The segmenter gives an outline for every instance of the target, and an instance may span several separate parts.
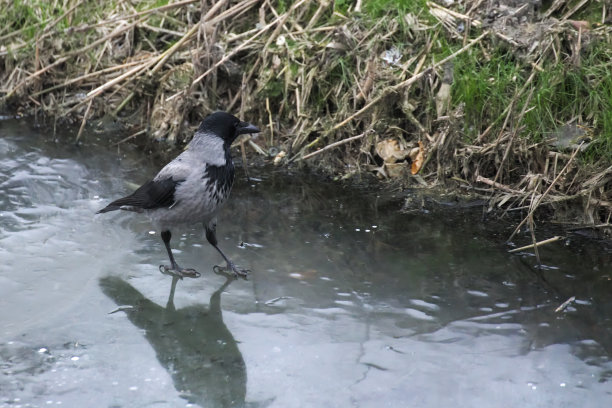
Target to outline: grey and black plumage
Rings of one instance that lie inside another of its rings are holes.
[[[216,233],[216,216],[218,211],[228,198],[234,181],[234,166],[230,152],[231,143],[241,134],[258,133],[259,129],[250,123],[241,121],[231,114],[224,112],[215,112],[204,119],[184,152],[169,163],[150,181],[144,184],[130,195],[114,201],[97,213],[103,213],[116,210],[125,210],[146,213],[159,230],[171,262],[171,266],[161,265],[160,272],[180,277],[196,277],[200,274],[192,268],[182,268],[176,263],[170,247],[171,229],[177,226],[202,222],[205,228],[207,241],[221,254],[227,264],[227,269],[237,275],[246,276],[247,271],[239,268],[229,260],[217,245]]]

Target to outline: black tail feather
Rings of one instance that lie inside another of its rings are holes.
[[[96,214],[99,214],[117,210],[121,209],[120,208],[120,206],[115,205],[112,203],[110,204],[104,208],[96,212]]]
[[[181,183],[183,180],[176,181],[171,178],[167,179],[147,182],[130,195],[113,201],[104,208],[96,213],[103,213],[122,209],[140,212],[144,210],[151,209],[169,207],[174,203],[174,193],[177,185]]]

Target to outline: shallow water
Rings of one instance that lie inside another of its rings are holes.
[[[153,175],[160,167],[128,144],[115,149],[93,135],[85,136],[85,146],[77,147],[32,128],[26,121],[0,121],[0,407],[230,407],[566,407],[604,407],[612,402],[612,255],[593,243],[573,237],[545,247],[540,253],[546,265],[541,276],[536,273],[532,255],[508,255],[500,229],[463,210],[410,211],[400,215],[396,201],[383,199],[365,191],[345,189],[306,177],[285,177],[271,169],[259,170],[248,183],[241,170],[230,202],[219,217],[218,236],[221,246],[235,262],[254,271],[248,281],[228,279],[211,271],[220,258],[206,243],[200,225],[174,234],[173,243],[179,263],[202,271],[202,278],[181,280],[174,288],[170,278],[158,272],[158,265],[167,261],[162,242],[143,216],[125,213],[93,214],[99,209]],[[570,296],[577,297],[562,313],[554,310]]]

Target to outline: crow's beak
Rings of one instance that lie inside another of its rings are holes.
[[[240,122],[237,133],[238,135],[243,134],[259,133],[260,129],[257,127],[247,122]]]

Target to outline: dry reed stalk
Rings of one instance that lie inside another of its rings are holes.
[[[123,74],[103,84],[97,88],[91,91],[87,94],[85,99],[72,109],[73,110],[78,106],[97,96],[102,93],[107,89],[126,79],[132,79],[142,71],[148,68],[154,64],[156,64],[151,73],[151,75],[163,66],[164,62],[181,47],[192,38],[194,34],[198,31],[199,25],[196,24],[178,41],[172,46],[158,56],[150,58],[147,62],[135,67]],[[223,4],[225,0],[218,3],[210,9],[207,15],[211,15],[217,11]]]
[[[266,42],[263,48],[266,51],[272,43],[278,36],[283,28],[287,20],[292,13],[307,0],[301,0],[296,3],[292,4],[289,10],[281,15],[276,17],[274,21],[278,23],[276,29],[272,33]]]
[[[564,14],[561,20],[566,20],[570,17],[586,4],[589,0],[583,0],[579,2],[578,2],[574,7]]]
[[[147,19],[142,18],[136,21],[123,27],[118,28],[113,31],[105,36],[82,48],[77,50],[74,50],[65,54],[66,57],[70,57],[83,54],[101,44],[132,29]]]
[[[140,19],[126,26],[117,28],[110,33],[88,45],[77,50],[70,51],[51,64],[37,71],[25,78],[13,87],[3,98],[3,100],[8,100],[23,86],[30,81],[38,77],[54,67],[65,62],[71,57],[84,54],[91,49],[107,41],[132,29],[139,24],[145,21],[143,17],[153,13],[187,5],[195,2],[197,0],[188,0],[179,2],[136,13],[131,15],[106,21],[105,23],[120,21],[125,21],[130,18],[141,17]],[[62,15],[52,22],[46,35],[50,32],[52,26],[56,24],[72,12],[77,6],[81,5],[83,1],[81,0]],[[216,4],[211,10],[217,10],[225,0]],[[133,71],[132,74],[139,71]],[[90,26],[89,29],[95,26]]]
[[[218,15],[216,17],[210,18],[212,15],[204,17],[209,24],[214,25],[226,20],[230,17],[234,17],[243,12],[247,10],[256,4],[260,0],[244,0],[222,12]]]
[[[274,128],[272,114],[270,107],[269,98],[266,98],[266,109],[268,113],[268,118],[270,133],[270,143],[269,141],[270,146],[274,146]]]
[[[142,63],[142,60],[138,60],[123,64],[117,65],[103,69],[68,80],[61,84],[59,84],[50,88],[47,88],[40,91],[32,94],[33,97],[48,93],[56,90],[70,85],[84,80],[94,78],[109,73],[133,66]]]
[[[559,236],[554,236],[554,237],[544,240],[537,242],[538,243],[528,245],[513,249],[508,251],[510,253],[515,253],[541,246],[560,240],[563,237]]]
[[[572,162],[576,156],[584,142],[581,142],[579,146],[575,149],[572,155],[566,164],[542,195],[539,196],[537,201],[530,210],[528,214],[515,229],[511,235],[508,239],[508,241],[511,241],[513,237],[517,234],[520,229],[527,221],[529,217],[531,217],[542,201],[547,195],[554,186],[569,167]]]
[[[275,31],[272,33],[263,49],[268,49],[268,47],[277,37],[281,30],[284,30],[291,39],[291,40],[296,41],[296,37],[294,36],[286,25],[287,20],[291,14],[292,10],[290,12],[286,13],[284,18],[281,19]],[[280,17],[277,11],[272,5],[269,0],[266,0],[265,3],[276,19]]]
[[[464,20],[472,25],[477,28],[483,24],[478,20],[474,19],[466,15],[444,7],[434,2],[428,1],[427,6],[431,8],[442,10],[446,13],[456,18]]]
[[[130,140],[135,138],[140,135],[148,133],[146,129],[143,129],[130,135],[122,139],[114,144],[114,146],[116,146]]]
[[[499,180],[505,163],[509,155],[513,145],[515,139],[519,132],[523,128],[519,127],[513,130],[505,150],[501,161],[498,166],[498,170],[495,175],[494,180],[495,181]],[[532,86],[521,111],[515,123],[521,123],[524,116],[528,107],[534,92],[534,88]]]
[[[158,33],[167,34],[179,37],[183,37],[186,33],[184,32],[180,32],[163,28],[151,26],[145,23],[142,23],[141,26],[151,31],[157,32]]]
[[[141,71],[153,65],[161,56],[156,57],[148,59],[150,60],[135,67],[113,79],[103,84],[86,94],[86,99],[80,102],[81,104],[86,102],[90,99],[95,97],[103,92],[107,89],[117,84],[126,79],[134,76]]]
[[[134,23],[116,30],[102,38],[78,50],[69,52],[51,64],[42,69],[38,70],[34,73],[24,79],[13,88],[4,98],[6,100],[10,99],[16,92],[18,90],[28,82],[38,77],[52,68],[67,61],[71,57],[82,54],[100,44],[131,29],[140,22],[140,20]]]
[[[481,144],[488,135],[498,121],[501,116],[506,115],[505,118],[504,123],[501,128],[500,132],[500,136],[505,128],[513,111],[513,106],[524,93],[527,88],[532,81],[535,77],[536,71],[535,66],[522,88],[518,91],[516,93],[508,105],[500,115],[498,119],[494,120],[489,127],[478,136],[474,144]]]
[[[146,16],[153,13],[157,13],[175,8],[180,7],[201,1],[199,0],[186,0],[173,3],[147,10],[131,14],[126,16],[118,17],[103,21],[92,25],[88,25],[83,27],[76,27],[73,31],[84,31],[120,21],[125,21],[133,18],[138,17]]]
[[[313,29],[315,24],[318,22],[324,11],[328,8],[330,4],[330,0],[323,0],[319,2],[319,6],[304,29],[305,31]]]
[[[330,144],[316,151],[306,155],[300,158],[297,158],[297,160],[305,160],[315,156],[333,148],[350,142],[356,140],[363,138],[363,137],[370,132],[364,132],[364,133],[341,140]]]
[[[554,312],[557,313],[558,313],[566,309],[571,303],[575,301],[575,296],[572,296],[569,298],[556,308]]]
[[[566,2],[566,0],[554,0],[553,2],[543,14],[545,18],[547,18],[551,16],[554,12]]]
[[[226,4],[228,0],[221,0],[214,4],[200,20],[205,24],[215,24],[223,19],[233,15],[233,13],[237,13],[245,7],[243,3],[254,4],[253,0],[239,3],[219,15],[217,19],[210,19],[216,13]],[[150,76],[158,71],[173,54],[177,51],[198,32],[200,25],[196,24],[178,41],[164,53],[164,55],[150,72]]]
[[[514,189],[506,185],[502,184],[490,179],[484,177],[480,175],[478,175],[475,181],[477,182],[481,182],[485,184],[489,185],[505,192],[517,195],[522,195],[525,193],[524,192]]]
[[[528,222],[529,220],[530,229],[529,227],[534,252],[538,266],[541,269],[542,264],[539,252],[538,246],[536,245],[537,241],[535,235],[535,230],[536,228],[535,223],[533,217],[533,212],[530,212],[528,216]],[[534,189],[533,195],[535,195],[535,191]],[[533,202],[533,196],[531,202],[532,204]]]
[[[172,55],[176,52],[196,34],[200,27],[199,24],[195,24],[189,31],[174,44],[157,58],[157,62],[149,74],[151,76],[155,74],[166,62]],[[221,4],[224,2],[220,2],[217,4]]]
[[[79,0],[76,4],[71,7],[65,12],[50,23],[46,25],[43,31],[43,36],[47,33],[51,31],[51,29],[55,27],[59,22],[69,15],[77,8],[84,3],[85,0]]]
[[[78,142],[82,134],[85,127],[86,122],[93,102],[93,99],[91,99],[88,105],[84,115],[78,132],[74,143]]]
[[[32,74],[22,80],[11,89],[2,99],[7,100],[11,98],[17,91],[29,81],[33,79],[38,77],[46,72],[50,69],[55,67],[65,62],[70,58],[66,57],[62,57],[57,60],[53,63],[50,64],[43,68],[38,70]]]

